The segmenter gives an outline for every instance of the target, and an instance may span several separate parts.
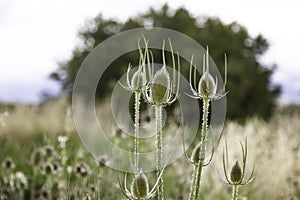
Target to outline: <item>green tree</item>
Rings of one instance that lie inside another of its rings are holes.
[[[228,54],[228,90],[230,91],[227,97],[227,118],[232,119],[245,120],[247,117],[256,116],[266,119],[270,117],[275,107],[275,101],[280,92],[280,87],[270,83],[271,76],[275,68],[263,65],[259,60],[260,56],[264,54],[269,46],[267,41],[261,34],[255,37],[251,37],[246,28],[234,22],[230,24],[225,24],[217,18],[213,18],[201,17],[197,18],[193,16],[185,8],[179,8],[171,13],[167,5],[164,5],[161,9],[157,10],[151,9],[144,14],[128,19],[124,24],[114,20],[109,20],[103,19],[101,15],[87,22],[85,27],[78,32],[82,42],[82,45],[74,50],[72,58],[65,62],[60,64],[59,70],[53,73],[52,77],[58,80],[62,83],[64,89],[71,92],[74,81],[78,70],[81,64],[91,49],[109,37],[120,32],[131,29],[145,26],[162,27],[172,29],[188,35],[204,46],[210,46],[210,53],[221,73],[224,73],[224,53]],[[106,70],[106,75],[101,81],[101,89],[99,86],[96,96],[100,98],[104,97],[112,88],[115,82],[126,70],[128,62],[138,63],[136,51],[123,56],[115,61],[111,66],[119,66]]]

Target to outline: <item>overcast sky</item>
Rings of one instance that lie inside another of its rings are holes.
[[[275,63],[279,66],[271,81],[283,85],[283,93],[280,99],[283,102],[300,102],[300,57],[299,53],[300,39],[299,13],[300,3],[295,0],[221,0],[155,0],[108,0],[12,0],[0,0],[0,101],[13,102],[19,101],[28,102],[38,102],[42,91],[49,91],[56,95],[59,91],[60,85],[48,79],[49,74],[58,68],[57,62],[66,60],[71,56],[71,52],[79,41],[75,34],[81,28],[86,20],[95,17],[100,11],[105,18],[112,18],[124,21],[131,16],[135,16],[148,10],[150,6],[158,8],[168,1],[170,7],[175,9],[183,5],[195,16],[216,16],[226,23],[236,21],[247,28],[252,37],[260,33],[267,38],[271,45],[266,55],[262,58],[262,62],[271,65]]]

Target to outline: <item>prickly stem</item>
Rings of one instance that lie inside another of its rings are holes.
[[[140,110],[140,103],[141,93],[138,91],[136,91],[135,94],[135,116],[134,127],[135,131],[134,144],[134,167],[135,173],[138,173],[139,171],[139,158],[138,154],[139,146],[139,128]]]
[[[204,164],[206,151],[206,140],[208,125],[208,121],[209,107],[210,99],[207,98],[206,100],[204,97],[203,102],[203,115],[201,133],[201,140],[202,144],[199,156],[200,156],[197,170],[197,174],[195,182],[195,187],[194,196],[195,200],[199,200],[200,186],[202,170]]]
[[[162,141],[162,106],[158,105],[155,106],[156,120],[156,134],[157,152],[156,158],[157,170],[157,177],[159,177],[161,173],[162,169],[163,154],[162,150],[163,146]],[[164,195],[163,180],[163,176],[161,176],[158,181],[157,194],[157,196],[158,200],[164,200]]]

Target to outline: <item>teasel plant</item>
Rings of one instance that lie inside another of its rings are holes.
[[[130,190],[127,189],[127,171],[125,174],[123,186],[120,182],[119,177],[118,178],[120,188],[125,197],[130,200],[147,200],[152,198],[157,195],[157,189],[159,182],[160,178],[162,175],[165,167],[164,167],[161,172],[155,184],[154,185],[151,190],[149,188],[149,184],[148,179],[144,173],[142,169],[141,169],[139,173],[135,174],[130,186]]]
[[[140,46],[140,39],[138,40],[139,58],[139,63],[137,71],[135,71],[131,78],[130,76],[130,72],[132,68],[132,64],[131,66],[130,62],[127,70],[126,77],[127,85],[125,86],[121,83],[119,82],[120,85],[127,90],[133,93],[134,93],[135,98],[134,107],[134,133],[135,131],[134,138],[134,163],[133,161],[134,171],[136,175],[139,171],[139,144],[140,122],[140,103],[142,91],[142,88],[146,86],[146,80],[144,75],[144,71],[146,63],[146,55],[148,54],[149,57],[148,48],[148,42],[143,35],[144,40],[145,48],[144,54]]]
[[[149,73],[144,73],[145,78],[147,81],[146,87],[143,88],[143,96],[146,102],[151,105],[155,106],[156,130],[156,143],[157,147],[156,158],[156,166],[158,181],[157,192],[157,196],[158,200],[163,200],[164,198],[163,173],[162,175],[163,167],[163,152],[162,119],[162,108],[170,105],[175,102],[178,98],[179,94],[180,78],[180,59],[178,51],[177,54],[177,66],[172,44],[170,38],[168,40],[172,58],[173,76],[171,81],[169,73],[166,68],[165,49],[165,42],[163,39],[162,49],[162,53],[163,65],[154,75],[154,63],[153,56],[151,51],[146,52],[148,63],[152,63],[152,65],[147,65],[147,71],[144,67],[144,71]]]
[[[218,85],[218,80],[213,78],[209,71],[209,51],[207,46],[206,52],[203,56],[203,72],[199,82],[197,83],[196,66],[194,67],[194,71],[192,70],[193,66],[193,55],[190,63],[190,71],[189,76],[190,88],[192,92],[192,95],[188,94],[187,95],[195,99],[201,99],[203,103],[203,107],[202,108],[203,112],[201,129],[200,136],[200,141],[195,147],[190,158],[186,155],[188,162],[194,165],[194,167],[190,189],[189,200],[198,200],[200,197],[200,187],[202,171],[202,168],[210,164],[212,160],[214,152],[214,146],[210,158],[206,161],[207,154],[206,150],[207,142],[208,126],[209,108],[210,104],[213,100],[217,100],[223,98],[227,93],[225,89],[227,81],[227,58],[225,53],[225,79],[223,87],[220,91],[217,91]],[[191,81],[193,76],[193,82]]]
[[[248,149],[247,146],[247,139],[246,137],[244,145],[241,141],[240,143],[242,152],[242,165],[241,167],[238,161],[238,159],[232,167],[230,173],[230,177],[228,174],[228,146],[226,141],[225,146],[223,150],[223,160],[222,162],[223,166],[223,170],[225,178],[226,179],[219,179],[224,183],[232,186],[232,196],[231,200],[237,200],[239,186],[246,185],[250,183],[254,180],[254,176],[255,166],[253,168],[249,177],[245,179],[245,174],[247,162]]]

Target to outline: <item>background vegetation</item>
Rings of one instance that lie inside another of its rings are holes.
[[[230,187],[219,182],[222,162],[221,158],[224,141],[228,140],[231,167],[240,154],[239,141],[248,137],[249,159],[250,170],[254,164],[256,168],[254,182],[245,187],[241,187],[240,199],[278,200],[283,199],[300,199],[300,142],[299,138],[300,130],[300,114],[298,105],[283,107],[275,103],[280,92],[280,87],[270,83],[270,79],[275,67],[261,64],[260,58],[268,49],[268,42],[262,35],[250,36],[245,27],[237,23],[225,24],[217,18],[194,17],[184,8],[170,10],[166,4],[159,10],[151,9],[146,13],[134,17],[123,23],[110,19],[105,19],[100,15],[93,19],[86,22],[86,26],[78,32],[81,42],[74,51],[71,59],[61,63],[58,71],[54,72],[51,76],[62,83],[67,96],[72,92],[72,86],[80,65],[92,48],[109,37],[122,31],[144,26],[148,27],[155,26],[168,28],[179,31],[193,38],[203,46],[209,45],[211,55],[223,75],[223,55],[226,51],[229,61],[228,82],[227,109],[227,120],[222,138],[218,147],[211,166],[203,171],[204,179],[201,194],[203,199],[230,199],[231,193]],[[68,197],[76,199],[90,198],[95,199],[98,195],[103,199],[123,199],[117,180],[117,172],[105,167],[105,163],[109,162],[109,158],[94,158],[85,150],[79,139],[74,127],[69,99],[63,96],[59,99],[46,101],[41,105],[37,106],[25,105],[0,105],[0,199],[64,199]],[[165,179],[165,190],[167,199],[187,199],[191,177],[192,169],[185,161],[183,157],[166,168]],[[98,87],[96,96],[101,102],[97,104],[96,109],[104,113],[110,108],[105,100],[121,75],[125,73],[128,63],[136,61],[137,52],[132,52],[121,57],[112,64],[101,81],[102,87]],[[107,134],[111,136],[112,141],[126,147],[124,136],[112,122],[106,122],[112,125],[111,130]],[[155,173],[149,173],[148,177],[152,187],[155,181]],[[35,162],[34,158],[35,152],[41,152],[42,158]],[[187,67],[183,62],[183,73],[187,74]],[[14,163],[14,167],[7,165],[8,161]],[[52,171],[45,170],[50,163]],[[47,151],[50,147],[52,154],[48,156]]]
[[[269,45],[266,39],[262,35],[254,36],[250,36],[246,28],[237,23],[225,24],[217,18],[197,17],[192,16],[186,9],[182,8],[175,10],[170,10],[166,4],[161,9],[157,10],[151,9],[146,13],[134,17],[129,19],[124,23],[119,22],[112,19],[106,19],[102,18],[101,14],[94,19],[87,21],[85,26],[80,30],[78,34],[81,41],[80,45],[74,49],[72,58],[60,64],[60,69],[52,74],[52,77],[60,81],[67,92],[71,92],[74,81],[78,70],[81,64],[92,48],[111,36],[126,30],[141,27],[162,27],[172,29],[188,35],[199,43],[204,47],[209,46],[210,50],[210,54],[218,67],[221,74],[224,74],[224,53],[228,54],[228,89],[230,92],[227,96],[227,118],[243,121],[248,117],[257,116],[264,119],[268,119],[274,110],[276,99],[280,93],[280,87],[270,83],[270,79],[272,74],[275,69],[274,66],[265,66],[258,60],[267,50]],[[137,58],[138,52],[132,52],[121,57],[112,63],[101,79],[101,88],[98,87],[96,96],[100,99],[110,94],[116,82],[126,71],[129,62],[134,63],[138,63]],[[182,63],[182,74],[188,75],[188,63]],[[154,58],[160,58],[159,54]],[[156,62],[162,62],[156,59]]]
[[[46,104],[41,107],[19,106],[13,109],[2,108],[0,118],[0,144],[1,148],[0,157],[1,164],[0,169],[1,178],[0,190],[3,191],[8,188],[12,189],[10,199],[20,199],[19,194],[20,188],[16,179],[8,184],[3,179],[9,174],[24,173],[28,183],[23,189],[25,199],[29,199],[33,180],[33,171],[37,166],[38,170],[34,186],[36,197],[44,192],[51,192],[54,199],[65,199],[69,191],[74,195],[75,200],[87,195],[94,199],[99,192],[102,199],[124,199],[119,188],[117,174],[123,178],[122,174],[106,167],[102,163],[109,162],[109,158],[104,159],[100,163],[87,152],[82,145],[74,128],[71,111],[66,99],[61,100]],[[225,140],[228,140],[229,154],[229,166],[233,165],[236,159],[240,159],[240,149],[238,141],[248,136],[249,160],[247,173],[250,173],[251,167],[255,164],[255,182],[240,188],[240,198],[266,200],[275,199],[300,199],[300,193],[300,158],[299,143],[300,123],[299,108],[291,113],[289,108],[278,108],[276,116],[265,122],[256,118],[250,119],[243,125],[233,122],[227,122],[223,135],[212,163],[208,168],[204,168],[204,177],[201,195],[205,199],[230,199],[231,193],[231,188],[218,180],[222,174],[222,150]],[[165,191],[167,199],[187,199],[191,176],[192,168],[183,157],[167,167],[165,175]],[[53,157],[44,156],[37,165],[32,165],[32,156],[37,150],[43,152],[49,147],[53,148]],[[116,128],[107,135],[113,136],[113,142],[122,143],[125,136],[119,133]],[[44,174],[44,164],[49,162],[58,166],[58,170],[48,174]],[[9,172],[3,163],[9,157],[15,163],[15,167]],[[82,165],[87,166],[88,174],[83,176],[77,168]],[[151,187],[154,183],[156,175],[147,173]],[[106,112],[107,104],[101,104],[96,108]],[[65,146],[61,147],[61,140],[59,140],[62,136],[67,138]],[[51,188],[46,183],[50,177],[53,181]]]

